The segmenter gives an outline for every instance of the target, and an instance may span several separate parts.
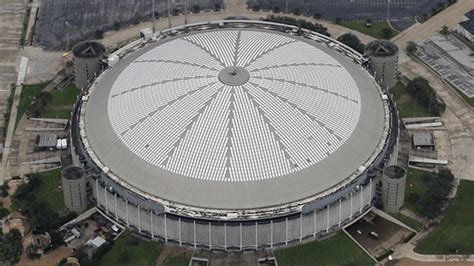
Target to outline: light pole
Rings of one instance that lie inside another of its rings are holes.
[[[66,31],[66,46],[65,51],[68,51],[69,45],[69,22],[67,21],[65,21]]]
[[[155,33],[155,0],[152,0],[152,32]]]
[[[168,0],[167,3],[168,9],[167,7],[168,11],[168,16],[169,28],[171,28],[171,15],[170,4],[170,0]]]
[[[387,23],[390,19],[390,6],[391,0],[387,0]]]
[[[187,25],[187,12],[188,14],[187,7],[187,2],[186,0],[182,0],[184,1],[184,24]]]

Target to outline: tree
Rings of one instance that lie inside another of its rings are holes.
[[[275,13],[280,13],[280,8],[278,6],[274,6],[272,10],[274,14]]]
[[[7,209],[3,207],[3,203],[0,202],[0,219],[1,219],[9,215],[10,213],[11,212]]]
[[[314,12],[313,14],[313,18],[315,19],[319,19],[318,20],[322,18],[322,14],[318,12]]]
[[[419,199],[416,203],[416,209],[419,214],[423,216],[431,219],[436,217],[440,215],[443,205],[447,201],[448,197],[453,185],[452,184],[454,177],[449,169],[443,169],[436,173],[428,173],[423,176],[423,182],[427,190],[421,195]]]
[[[11,229],[8,233],[4,235],[0,235],[0,262],[9,262],[16,263],[18,262],[23,249],[22,242],[21,243],[22,237],[20,231],[16,229]]]
[[[423,106],[428,109],[430,114],[434,116],[438,116],[445,111],[445,104],[438,99],[434,90],[429,84],[427,80],[421,77],[417,77],[411,81],[407,85],[407,89],[412,96],[415,97],[418,102]]]
[[[406,50],[408,53],[412,53],[416,51],[418,48],[417,49],[417,44],[413,41],[409,41],[407,44]]]
[[[200,12],[200,8],[199,5],[194,5],[192,8],[192,13],[199,13]]]
[[[382,32],[384,39],[390,39],[393,33],[393,30],[391,28],[387,27],[386,27],[384,28],[383,28]]]
[[[449,29],[445,24],[440,31],[441,34],[445,35],[449,34]]]
[[[308,21],[301,19],[297,20],[291,17],[285,16],[277,16],[271,15],[264,19],[266,21],[281,23],[287,24],[304,28],[327,36],[331,35],[327,32],[327,28],[323,26],[324,25],[318,23],[314,23],[314,24]]]
[[[102,30],[96,30],[94,33],[94,38],[97,39],[102,39],[104,36],[104,31]]]
[[[261,7],[259,6],[261,5],[256,4],[252,5],[252,9],[251,7],[252,11],[260,11]]]
[[[363,53],[365,48],[365,45],[361,43],[358,37],[353,34],[349,33],[346,33],[337,38],[337,40],[348,46],[357,51],[360,53]]]
[[[221,5],[219,3],[215,3],[217,4],[214,4],[214,11],[220,11],[221,9]]]
[[[335,20],[335,24],[340,24],[342,20],[340,17],[336,17]]]

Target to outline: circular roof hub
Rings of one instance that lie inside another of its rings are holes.
[[[248,71],[245,69],[241,67],[231,66],[232,67],[227,67],[220,71],[218,75],[218,78],[220,82],[226,85],[233,86],[237,86],[245,84],[250,79],[250,75]]]

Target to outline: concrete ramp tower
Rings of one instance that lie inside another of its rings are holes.
[[[85,88],[100,70],[101,61],[105,52],[105,47],[100,43],[92,41],[85,41],[77,44],[72,48],[74,66],[75,84],[77,88],[81,89]]]
[[[406,186],[406,170],[398,165],[390,165],[385,168],[383,173],[382,180],[382,202],[384,210],[390,213],[394,213],[399,212],[404,203],[405,192]]]
[[[86,210],[87,206],[87,192],[86,188],[87,180],[84,170],[82,168],[74,166],[70,166],[62,170],[61,174],[62,180],[62,186],[64,198],[65,205],[70,211],[75,212],[79,214]]]
[[[376,79],[382,83],[385,87],[391,88],[397,83],[398,69],[398,47],[394,44],[388,41],[384,40],[377,40],[369,43],[366,47],[366,55],[370,60],[370,68],[375,74]]]

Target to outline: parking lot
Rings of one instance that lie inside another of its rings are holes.
[[[417,54],[423,61],[436,71],[444,78],[454,85],[470,98],[474,97],[474,57],[471,56],[472,50],[452,35],[446,35],[446,36],[436,33],[421,43],[419,52]]]

